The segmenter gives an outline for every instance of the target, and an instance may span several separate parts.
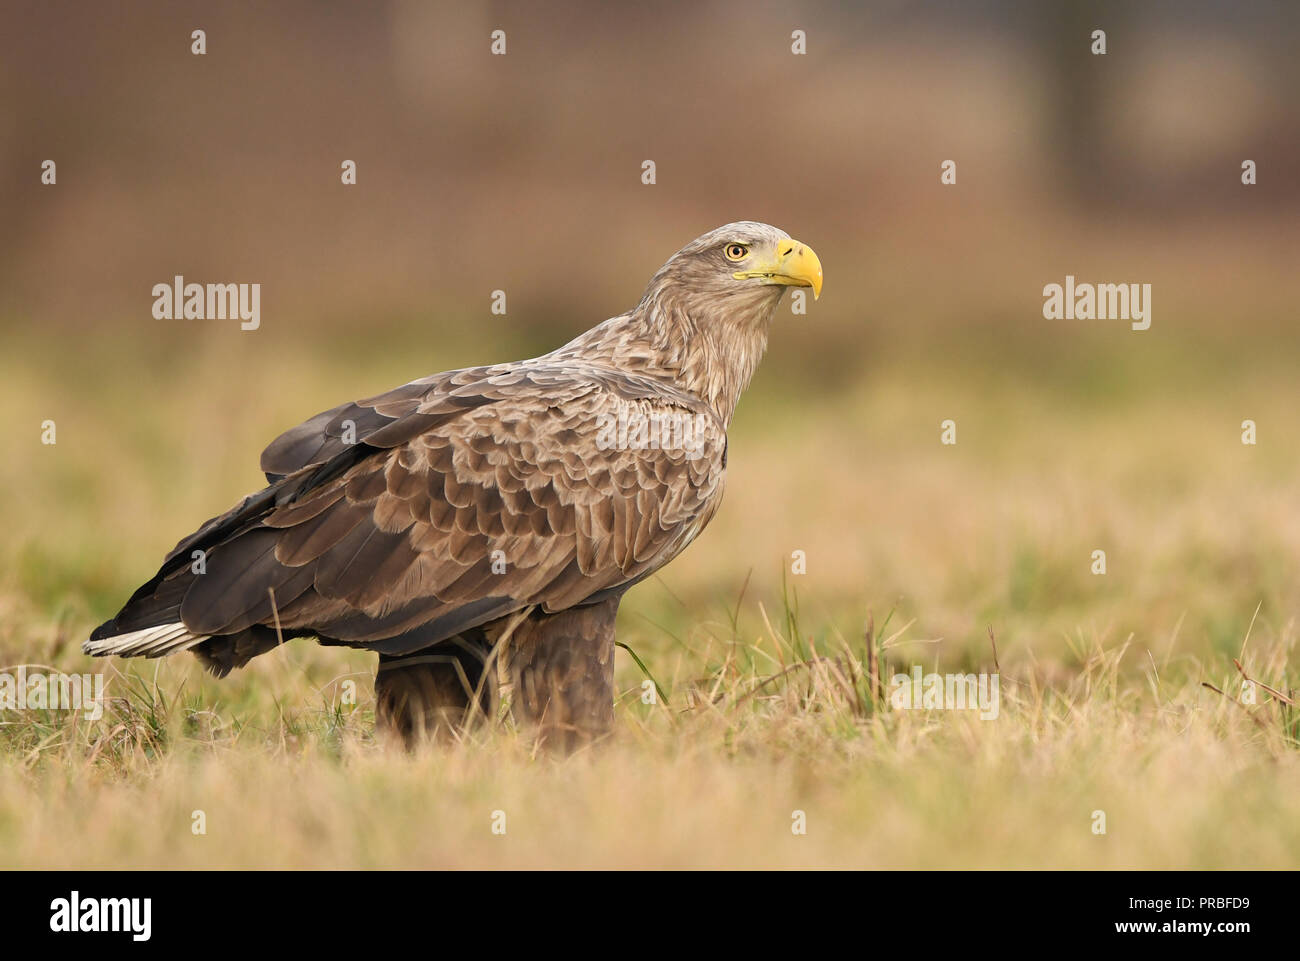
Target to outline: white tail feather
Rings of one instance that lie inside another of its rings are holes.
[[[83,643],[83,652],[95,656],[136,656],[157,657],[188,649],[209,638],[205,635],[197,635],[189,632],[181,622],[152,627],[96,640],[89,640]]]

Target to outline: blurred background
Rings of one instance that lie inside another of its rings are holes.
[[[995,623],[1012,658],[1067,659],[1078,636],[1235,652],[1258,604],[1260,629],[1285,634],[1299,609],[1295,281],[1300,239],[1297,7],[1281,3],[777,3],[83,3],[7,1],[0,44],[0,400],[11,431],[0,514],[0,647],[13,658],[36,649],[72,658],[85,629],[111,615],[177,539],[258,485],[257,452],[279,432],[320,410],[441,369],[536,355],[634,304],[651,273],[676,249],[713,226],[742,218],[772,222],[817,249],[826,269],[825,295],[803,317],[784,313],[734,426],[728,499],[708,536],[626,605],[624,635],[652,651],[682,646],[737,605],[757,625],[788,583],[817,638],[857,634],[868,610],[939,644],[923,656],[965,661]],[[191,282],[261,283],[261,330],[245,334],[235,322],[153,320],[151,287],[180,273]],[[1152,284],[1152,329],[1134,333],[1125,321],[1044,321],[1042,288],[1069,273],[1081,281]],[[940,421],[957,421],[957,446],[939,445]],[[1239,440],[1245,418],[1259,423],[1258,447]],[[506,30],[507,55],[489,55],[492,30]],[[57,421],[57,446],[39,444],[43,420]],[[508,314],[490,313],[492,290],[508,292]],[[1107,55],[1090,54],[1092,30],[1106,30]],[[1108,574],[1090,573],[1094,549],[1107,550]],[[57,186],[40,184],[44,160],[57,161]],[[340,184],[342,161],[357,162],[357,185]],[[808,574],[791,574],[793,550],[808,552]],[[956,161],[956,186],[940,185],[942,161]],[[1258,185],[1241,184],[1243,160],[1257,162]],[[206,31],[207,54],[191,55],[192,30]],[[807,55],[791,54],[794,29],[807,31]],[[642,161],[656,162],[657,183],[641,183]]]

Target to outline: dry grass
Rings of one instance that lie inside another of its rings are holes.
[[[305,662],[282,651],[235,684],[255,705],[239,711],[207,688],[176,696],[193,667],[168,663],[147,683],[112,682],[119,694],[103,722],[33,717],[5,728],[0,823],[8,864],[16,866],[603,867],[765,866],[1056,867],[1294,867],[1300,852],[1300,767],[1296,763],[1295,716],[1268,702],[1249,710],[1192,682],[1172,682],[1147,663],[1144,685],[1124,685],[1122,667],[1142,659],[1132,648],[1081,650],[1085,662],[1066,684],[1049,688],[1037,671],[1004,681],[1000,718],[986,723],[970,713],[893,710],[871,695],[864,645],[848,645],[838,656],[797,660],[794,645],[778,633],[713,649],[716,667],[673,688],[670,706],[643,706],[636,677],[622,670],[624,692],[615,742],[565,761],[535,756],[529,737],[507,726],[475,731],[459,744],[409,755],[374,740],[369,700],[354,709],[338,706],[337,681],[320,684],[331,659],[312,651]],[[1278,674],[1295,639],[1254,651],[1260,673]],[[1106,811],[1107,835],[1090,832],[1095,810]],[[791,833],[794,811],[806,812],[807,835]],[[190,831],[196,809],[206,816],[206,836]],[[491,833],[495,811],[505,811],[506,835]],[[906,645],[896,638],[884,655],[896,663]],[[1235,687],[1228,678],[1195,665],[1220,686]]]
[[[215,335],[180,370],[146,374],[147,355],[108,371],[87,360],[8,368],[0,396],[25,424],[56,417],[60,443],[0,463],[6,530],[0,574],[0,661],[109,672],[110,709],[100,722],[36,711],[0,715],[0,848],[5,866],[435,867],[521,866],[1295,867],[1300,864],[1300,759],[1296,711],[1262,689],[1253,708],[1236,702],[1244,671],[1286,695],[1295,685],[1300,519],[1291,489],[1300,453],[1281,441],[1293,401],[1284,364],[1256,366],[1247,385],[1218,357],[1092,392],[1020,371],[994,380],[901,346],[847,388],[761,377],[734,430],[728,500],[710,532],[679,561],[627,598],[619,631],[666,691],[668,703],[642,704],[640,667],[620,651],[618,729],[610,744],[564,761],[537,755],[527,735],[506,726],[476,730],[461,744],[408,756],[374,740],[369,656],[297,643],[218,683],[190,661],[92,663],[76,647],[90,626],[111,613],[177,537],[257,483],[254,452],[281,427],[348,394],[360,395],[414,375],[400,348],[361,358],[364,383],[343,352],[311,359],[271,387],[271,358],[241,356]],[[872,689],[873,657],[878,671],[994,669],[987,627],[995,626],[1002,681],[999,719],[981,722],[971,712],[895,710]],[[1238,423],[1249,415],[1261,422],[1261,446],[1241,447]],[[958,447],[938,445],[938,422],[958,420]],[[1083,362],[1122,363],[1122,352],[1105,344]],[[1093,549],[1107,550],[1108,574],[1089,573]],[[791,551],[807,551],[808,574],[790,574]],[[807,812],[807,835],[791,833],[793,811]],[[862,637],[869,611],[879,628],[875,646]],[[358,703],[341,702],[345,680],[357,681]],[[206,813],[206,836],[191,833],[193,811]],[[1095,810],[1106,811],[1107,834],[1092,834]],[[506,812],[506,835],[491,833],[496,810]],[[457,363],[447,356],[423,359],[421,370]]]

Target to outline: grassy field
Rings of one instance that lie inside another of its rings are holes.
[[[180,536],[260,483],[255,455],[279,430],[347,397],[362,396],[436,369],[530,352],[531,343],[484,357],[408,324],[339,336],[326,351],[283,366],[274,330],[253,351],[227,330],[187,341],[182,365],[174,342],[142,338],[123,351],[115,333],[88,332],[76,351],[52,352],[39,336],[12,338],[0,394],[16,435],[0,470],[6,496],[0,509],[0,663],[109,673],[104,719],[48,711],[0,712],[0,863],[7,867],[1189,867],[1294,868],[1300,865],[1300,714],[1260,685],[1254,705],[1240,702],[1244,674],[1285,695],[1296,685],[1300,528],[1294,484],[1300,465],[1291,339],[1245,347],[1209,334],[1159,340],[1112,333],[1057,342],[964,335],[883,337],[830,372],[799,361],[798,332],[781,330],[733,428],[727,501],[711,529],[684,556],[623,602],[619,633],[666,692],[666,702],[643,704],[641,667],[619,651],[617,731],[611,742],[566,760],[543,756],[508,722],[474,731],[462,743],[408,754],[374,738],[371,656],[296,642],[217,682],[189,659],[95,662],[78,651],[87,630],[112,613]],[[1001,704],[995,721],[964,710],[899,710],[888,698],[888,679],[917,665],[925,671],[999,672]],[[41,446],[37,424],[55,419],[58,444]],[[940,445],[940,421],[957,422],[957,445]],[[1241,421],[1257,421],[1259,444],[1241,444]],[[1106,574],[1093,574],[1093,551],[1106,551]],[[807,573],[792,572],[792,552],[805,551]],[[345,681],[356,681],[357,703],[345,703]]]

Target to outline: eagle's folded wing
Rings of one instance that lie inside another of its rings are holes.
[[[720,500],[725,469],[725,433],[715,414],[693,397],[661,383],[607,369],[535,363],[452,372],[319,415],[274,441],[262,458],[267,474],[280,478],[278,502],[209,550],[206,574],[190,580],[179,606],[180,619],[194,635],[228,634],[277,619],[284,631],[309,627],[322,636],[399,655],[533,604],[554,612],[625,587],[674,558],[706,525]]]

